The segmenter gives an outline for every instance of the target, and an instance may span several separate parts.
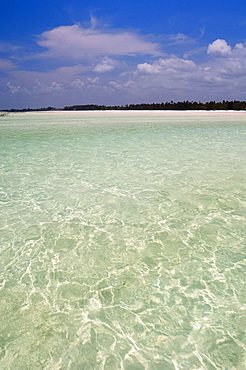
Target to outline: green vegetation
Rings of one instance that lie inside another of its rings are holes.
[[[5,112],[18,112],[41,111],[62,110],[66,111],[71,110],[81,111],[104,110],[178,110],[176,111],[185,110],[209,110],[207,111],[216,110],[246,110],[246,101],[226,101],[218,102],[212,101],[204,103],[200,102],[192,101],[188,101],[178,102],[153,103],[149,103],[133,104],[122,106],[110,106],[90,104],[88,105],[80,105],[66,106],[63,108],[52,108],[54,107],[41,108],[31,109],[33,108],[15,109],[5,110]]]

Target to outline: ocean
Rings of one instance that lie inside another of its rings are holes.
[[[245,279],[246,193],[246,112],[110,112],[56,112],[11,114],[0,118],[0,369],[163,369],[246,369],[246,283]]]

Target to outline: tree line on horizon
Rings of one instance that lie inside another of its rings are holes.
[[[92,104],[80,105],[66,106],[63,108],[45,107],[47,108],[29,108],[17,109],[1,110],[7,112],[18,112],[41,111],[61,110],[66,111],[82,111],[105,110],[175,110],[179,111],[186,110],[209,110],[207,111],[216,110],[246,110],[246,101],[225,101],[219,102],[211,101],[203,103],[201,102],[191,101],[187,101],[177,102],[172,101],[168,102],[156,103],[147,103],[133,104],[121,106],[116,105],[114,106],[109,106]]]

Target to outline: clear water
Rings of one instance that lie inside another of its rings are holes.
[[[245,162],[245,115],[214,114],[102,113],[95,112],[79,114],[19,114],[0,118],[0,321],[0,369],[226,369],[246,369],[246,329],[245,238],[246,231]]]

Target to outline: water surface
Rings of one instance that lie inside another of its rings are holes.
[[[58,114],[18,114],[0,118],[0,354],[0,369],[241,369],[245,369],[246,329],[245,244],[245,168],[245,114],[169,113],[86,112]]]

